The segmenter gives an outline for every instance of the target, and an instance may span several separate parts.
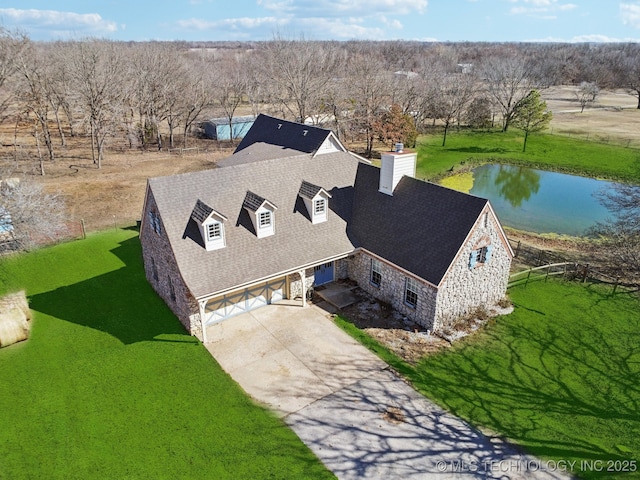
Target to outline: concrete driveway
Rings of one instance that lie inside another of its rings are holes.
[[[387,365],[336,326],[326,312],[315,306],[305,307],[278,304],[258,309],[209,327],[207,348],[226,371],[255,399],[277,412],[328,468],[341,479],[381,478],[442,479],[496,478],[527,479],[569,478],[560,466],[520,454],[511,446],[482,434],[464,422],[434,405],[388,369]]]

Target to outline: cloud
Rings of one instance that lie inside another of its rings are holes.
[[[635,28],[640,28],[640,3],[620,3],[620,12],[622,19],[623,24],[628,25]]]
[[[82,14],[50,10],[4,8],[0,8],[0,17],[6,25],[21,28],[28,31],[44,29],[48,31],[54,31],[61,37],[70,36],[80,33],[91,35],[96,33],[96,35],[115,32],[118,30],[118,25],[114,22],[108,21],[104,19],[97,13]]]
[[[416,13],[421,14],[427,10],[428,0],[294,0],[258,0],[258,5],[268,10],[285,14],[291,14],[301,18],[326,17],[367,16],[380,14],[407,15]]]
[[[570,3],[559,3],[559,0],[509,0],[510,2],[517,5],[510,9],[510,14],[515,15],[523,15],[536,16],[545,19],[554,20],[558,18],[553,14],[556,12],[564,12],[576,9],[578,5]]]

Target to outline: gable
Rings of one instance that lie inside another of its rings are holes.
[[[235,150],[234,154],[238,153],[250,146],[257,143],[263,143],[304,153],[314,153],[320,148],[332,131],[317,127],[288,121],[260,114],[256,119],[251,128]]]
[[[434,285],[439,285],[447,270],[456,257],[478,217],[488,202],[484,199],[404,176],[399,182],[392,197],[378,191],[379,169],[370,165],[359,164],[355,185],[353,215],[349,231],[359,246],[424,279]]]

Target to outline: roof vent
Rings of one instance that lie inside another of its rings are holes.
[[[303,130],[303,136],[306,136],[308,132],[308,130]]]
[[[403,143],[396,143],[395,145],[394,152],[398,153],[402,153],[404,148],[404,147]]]
[[[278,125],[278,129],[279,129],[283,126],[282,125],[280,122]]]

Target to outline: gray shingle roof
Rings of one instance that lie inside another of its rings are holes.
[[[197,298],[254,281],[352,251],[354,246],[347,232],[347,223],[350,218],[354,183],[359,162],[350,154],[339,152],[313,158],[309,155],[270,160],[172,176],[149,179],[149,187],[157,205],[178,265],[187,286]],[[196,223],[190,217],[198,200],[207,205],[213,205],[229,217],[224,226],[226,247],[209,253],[204,249]],[[258,192],[279,207],[274,216],[275,235],[259,239],[255,234],[249,214],[243,206],[247,191]],[[330,195],[328,221],[313,225],[308,218],[304,204],[298,193],[303,179],[326,188]]]
[[[434,284],[439,284],[486,204],[488,200],[405,176],[400,180],[392,196],[379,192],[378,187],[380,169],[370,165],[360,164],[355,183],[355,191],[352,220],[349,226],[350,237],[360,246]]]

